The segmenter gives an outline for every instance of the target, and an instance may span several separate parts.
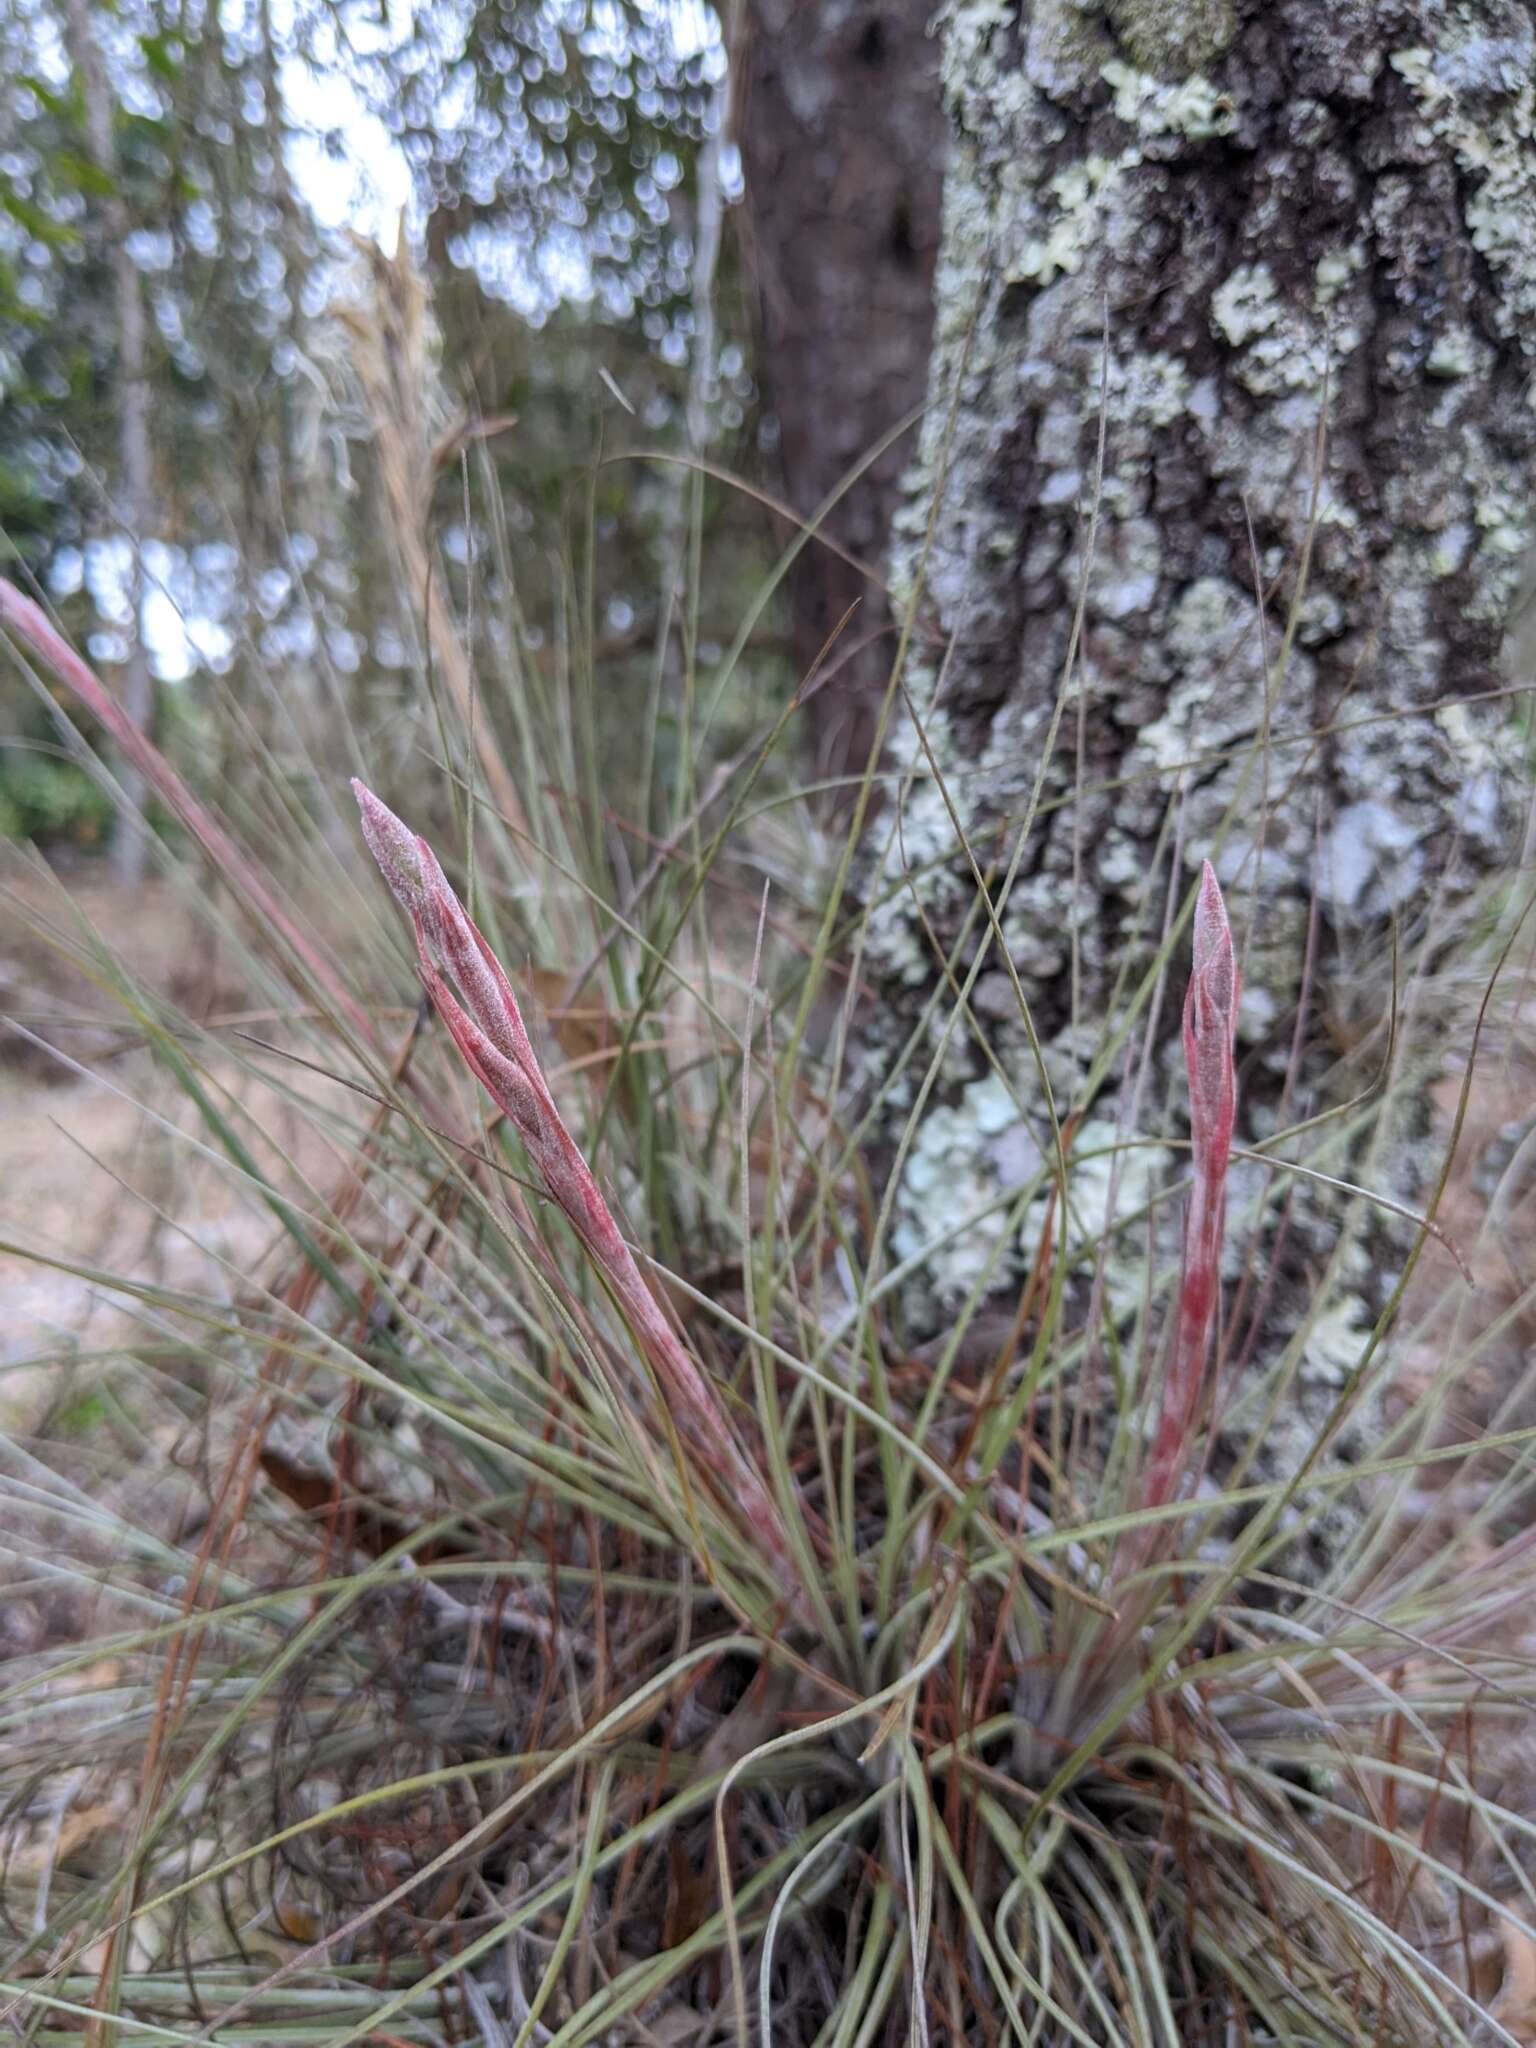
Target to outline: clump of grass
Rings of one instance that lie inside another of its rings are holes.
[[[1191,1177],[1086,1241],[1072,1219],[1084,1104],[1063,1104],[1053,1155],[1008,1195],[1034,1235],[1025,1290],[981,1344],[985,1282],[921,1355],[904,1326],[904,1289],[936,1247],[892,1267],[863,1133],[900,1086],[900,1059],[859,1098],[844,1077],[869,909],[844,893],[851,855],[760,790],[786,715],[706,787],[679,785],[638,875],[580,734],[602,708],[578,659],[543,706],[520,669],[518,719],[548,716],[546,749],[510,754],[511,812],[481,779],[498,707],[440,704],[420,750],[463,821],[441,859],[361,786],[367,844],[410,923],[414,960],[378,915],[374,881],[325,854],[330,904],[307,913],[291,893],[306,862],[242,845],[146,744],[117,733],[228,885],[228,901],[199,900],[266,1021],[260,1033],[178,1015],[62,907],[50,934],[116,992],[150,1063],[198,1109],[196,1150],[271,1227],[265,1259],[219,1262],[197,1290],[90,1272],[134,1311],[101,1367],[97,1447],[6,1441],[0,1508],[16,1600],[53,1618],[0,1684],[4,1947],[0,2010],[27,2041],[658,2043],[1392,2044],[1520,2039],[1509,1999],[1536,1931],[1520,1754],[1536,1693],[1526,1631],[1536,1566],[1521,1380],[1490,1430],[1458,1430],[1453,1382],[1488,1339],[1457,1309],[1448,1359],[1353,1471],[1310,1455],[1283,1480],[1206,1471],[1234,1340],[1220,1279],[1235,1104],[1236,948],[1213,872],[1170,869],[1171,913],[1139,1000],[1194,941],[1185,1017]],[[1446,1313],[1405,1278],[1345,1377],[1335,1413]],[[1441,1467],[1482,1474],[1471,1510],[1431,1545],[1405,1542],[1404,1493]],[[112,727],[110,699],[27,601],[8,593],[0,617]],[[1308,1520],[1348,1491],[1356,1531],[1317,1580],[1287,1574]],[[253,1129],[257,1079],[325,1142],[274,1166]],[[1328,1274],[1281,1345],[1297,1357],[1331,1309]],[[1139,1306],[1104,1276],[1146,1234]],[[514,992],[532,955],[547,1018]],[[666,680],[700,711],[689,663]]]

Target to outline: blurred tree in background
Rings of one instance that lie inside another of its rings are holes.
[[[840,547],[812,547],[802,557],[792,595],[796,663],[807,668],[852,605],[859,609],[830,660],[830,685],[811,701],[816,754],[828,769],[862,768],[895,650],[891,611],[857,565],[881,567],[916,433],[898,430],[921,410],[926,393],[946,135],[936,39],[929,34],[928,9],[894,9],[878,0],[758,0],[749,17],[743,66],[741,131],[747,176],[760,374],[777,415],[785,490],[805,517],[825,507],[820,530]]]
[[[357,382],[354,333],[335,311],[370,301],[354,222],[390,229],[382,203],[358,201],[359,178],[404,170],[432,302],[417,372],[432,455],[412,513],[438,532],[446,596],[461,611],[494,718],[496,647],[485,636],[513,577],[532,654],[549,660],[581,616],[622,700],[663,666],[688,667],[735,631],[732,591],[754,586],[788,531],[740,492],[704,480],[680,461],[692,444],[715,465],[759,477],[771,452],[748,362],[748,284],[720,216],[740,190],[721,26],[711,9],[555,0],[384,13],[367,6],[132,0],[109,12],[75,0],[18,0],[0,22],[0,529],[13,565],[38,582],[144,724],[159,721],[200,774],[229,781],[251,749],[281,759],[299,783],[340,744],[335,712],[398,730],[402,762],[430,721],[417,670],[422,594],[401,589],[399,535],[379,517],[377,420]],[[14,835],[93,842],[109,829],[107,801],[61,748],[47,708],[13,690],[0,718],[0,828]],[[708,615],[681,626],[685,528],[707,516],[714,566]]]
[[[314,558],[314,537],[305,530],[303,346],[319,293],[323,237],[288,175],[289,124],[278,83],[279,50],[267,12],[130,3],[117,10],[20,2],[8,15],[0,120],[5,152],[0,239],[0,357],[6,389],[0,456],[6,547],[43,581],[143,723],[155,720],[148,681],[134,681],[141,658],[163,684],[232,671],[239,642],[296,616],[295,565]],[[41,743],[46,731],[21,713],[20,736]]]
[[[400,143],[426,206],[431,253],[470,264],[488,292],[532,321],[545,321],[565,302],[590,305],[611,323],[631,322],[676,366],[686,360],[694,273],[693,201],[702,150],[721,122],[727,61],[714,11],[698,5],[660,7],[621,0],[489,0],[489,4],[419,11],[401,38],[376,49],[364,62],[362,79],[381,118]]]

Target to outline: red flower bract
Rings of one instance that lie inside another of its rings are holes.
[[[513,1124],[550,1198],[556,1203],[607,1284],[649,1365],[680,1437],[695,1450],[721,1501],[744,1520],[754,1543],[786,1587],[797,1588],[799,1577],[778,1507],[758,1470],[738,1440],[704,1371],[671,1326],[647,1284],[590,1169],[560,1116],[532,1046],[511,982],[448,883],[432,850],[359,781],[354,782],[365,839],[394,895],[412,921],[421,977],[465,1064]]]
[[[1174,1497],[1198,1418],[1217,1303],[1224,1218],[1224,1193],[1236,1107],[1236,1078],[1233,1051],[1240,981],[1226,908],[1213,868],[1205,862],[1194,913],[1193,967],[1184,1007],[1183,1036],[1190,1091],[1193,1185],[1186,1219],[1175,1336],[1145,1480],[1143,1505],[1160,1506]]]

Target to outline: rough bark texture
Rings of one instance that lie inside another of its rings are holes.
[[[929,417],[896,570],[910,588],[949,436],[924,595],[951,654],[930,732],[968,828],[991,853],[1010,846],[997,824],[1024,811],[1058,695],[1082,564],[1102,398],[1108,429],[1097,548],[1086,586],[1083,801],[1073,803],[1078,701],[1069,701],[1037,825],[1003,922],[1068,1102],[1138,917],[1160,926],[1170,873],[1153,851],[1175,789],[1183,788],[1183,881],[1212,852],[1246,946],[1243,1030],[1249,1133],[1273,1106],[1300,980],[1309,902],[1322,909],[1319,989],[1350,999],[1354,965],[1396,912],[1416,931],[1449,864],[1453,835],[1468,882],[1506,857],[1510,706],[1467,701],[1500,685],[1497,650],[1528,537],[1536,437],[1536,8],[1522,0],[1122,0],[1106,6],[955,0],[944,13],[946,101],[952,124]],[[896,1249],[911,1249],[1028,1170],[1034,1140],[962,1030],[903,1175]],[[972,899],[940,798],[920,780],[872,887],[913,876],[876,915],[873,965],[887,999],[875,1036],[894,1046],[935,979],[917,903],[948,944]],[[1272,746],[1256,755],[1266,704],[1246,519],[1258,541],[1271,649],[1278,648],[1303,553],[1328,370],[1326,471],[1297,644],[1268,706]],[[987,973],[975,997],[1020,1089],[1032,1070],[1006,981]],[[929,1304],[955,1301],[978,1269],[988,1234],[970,1232],[936,1262]],[[1361,1253],[1359,1312],[1315,1373],[1337,1382],[1384,1289]],[[1296,1277],[1327,1248],[1297,1210],[1289,1245]],[[1080,1034],[1074,1040],[1068,967],[1074,915],[1081,954]],[[936,666],[922,653],[909,679],[918,703],[933,698]],[[1152,1170],[1128,1155],[1121,1209]],[[1364,1002],[1374,1016],[1388,1003],[1382,974]],[[1029,1248],[1020,1240],[998,1277],[1016,1276]]]
[[[808,517],[879,440],[924,398],[932,327],[932,285],[938,241],[942,165],[947,132],[939,90],[938,44],[928,32],[928,7],[903,0],[752,0],[740,125],[760,308],[760,372],[779,419],[785,491],[797,512]],[[794,650],[804,672],[851,603],[860,609],[834,660],[834,679],[813,703],[813,727],[824,766],[858,758],[867,739],[869,707],[889,678],[894,646],[885,602],[858,570],[813,544],[798,564],[792,596]],[[881,564],[914,440],[907,436],[862,477],[824,521],[822,531],[865,563]]]

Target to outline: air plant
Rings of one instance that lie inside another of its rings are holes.
[[[1192,1185],[1186,1217],[1173,1342],[1143,1487],[1143,1506],[1156,1509],[1172,1500],[1184,1475],[1201,1408],[1220,1289],[1220,1265],[1225,1216],[1225,1187],[1236,1108],[1236,1079],[1233,1049],[1240,980],[1225,903],[1212,866],[1205,862],[1194,911],[1193,966],[1183,1011],[1183,1040],[1190,1093]]]
[[[433,851],[360,781],[353,780],[365,838],[389,887],[411,920],[422,980],[462,1059],[515,1128],[541,1180],[613,1294],[657,1383],[667,1412],[727,1501],[732,1503],[784,1589],[798,1589],[800,1576],[779,1509],[755,1465],[733,1431],[713,1388],[657,1304],[588,1164],[567,1129],[544,1077],[508,978],[487,942],[452,890]]]
[[[119,1489],[74,1477],[77,1447],[0,1441],[0,1497],[13,1607],[75,1597],[83,1636],[11,1661],[0,1689],[0,2011],[36,2040],[237,2037],[314,2042],[725,2040],[756,2044],[1318,2042],[1354,2048],[1520,2041],[1536,1930],[1528,1798],[1511,1759],[1536,1697],[1525,1631],[1535,1560],[1527,1374],[1492,1427],[1461,1422],[1446,1392],[1486,1339],[1459,1320],[1432,1387],[1356,1467],[1276,1479],[1254,1458],[1192,1498],[1211,1424],[1240,975],[1213,870],[1197,886],[1184,1025],[1193,1163],[1179,1276],[1165,1289],[1157,1224],[1134,1328],[1102,1290],[1120,1361],[1160,1322],[1168,1359],[1104,1445],[1087,1427],[1080,1256],[1058,1220],[1002,1343],[964,1354],[989,1296],[979,1279],[936,1356],[907,1350],[909,1310],[874,1229],[862,1133],[898,1108],[923,1057],[937,1078],[972,922],[957,931],[923,1032],[858,1094],[808,1032],[834,978],[856,1000],[871,904],[751,976],[766,1015],[791,990],[799,1023],[772,1034],[761,1126],[727,1025],[609,1126],[639,1190],[624,1218],[566,1124],[509,979],[424,840],[357,784],[367,844],[411,924],[422,979],[458,1057],[518,1139],[550,1230],[484,1171],[445,1170],[436,1058],[407,1022],[388,1068],[387,963],[350,907],[318,943],[284,890],[294,848],[273,842],[273,875],[144,738],[31,602],[0,582],[0,626],[52,668],[184,828],[162,843],[200,920],[231,937],[279,1042],[219,1031],[120,977],[134,1027],[199,1110],[198,1157],[227,1155],[229,1184],[285,1220],[268,1263],[200,1292],[65,1267],[139,1304],[104,1391],[136,1458],[155,1446],[188,1503],[168,1535],[137,1463]],[[730,886],[681,786],[658,860],[639,883],[571,822],[621,798],[557,755],[566,728],[601,717],[589,661],[524,670],[472,728],[448,678],[445,733],[504,813],[500,759],[529,829],[482,847],[483,872],[523,892],[530,954],[568,965],[596,915],[619,1007],[646,1023],[662,963],[704,1005],[696,962],[733,974]],[[336,1190],[298,1154],[262,1180],[244,1132],[293,1049],[348,1091],[291,1100],[302,1130],[344,1153]],[[1348,1487],[1362,1518],[1350,1551],[1313,1579],[1285,1572],[1280,1515],[1319,1516]],[[1276,1308],[1291,1361],[1340,1294],[1329,1273]],[[604,1342],[563,1265],[571,1235],[615,1307]],[[759,1370],[756,1416],[734,1409],[723,1375],[743,1356]],[[696,1313],[680,1327],[654,1283],[663,1254]],[[279,1426],[310,1462],[279,1482],[268,1439]],[[82,1858],[84,1831],[123,1811],[133,1832]],[[814,1085],[828,1112],[803,1128],[776,1109]],[[495,719],[516,709],[536,744],[501,753]],[[211,1484],[183,1458],[189,1421],[207,1431]],[[1429,1486],[1452,1458],[1468,1508]],[[740,1229],[740,1267],[712,1257]]]

